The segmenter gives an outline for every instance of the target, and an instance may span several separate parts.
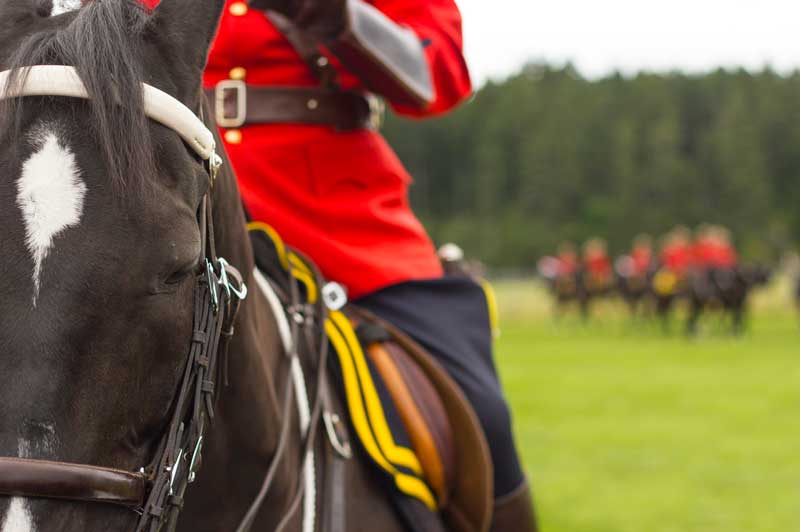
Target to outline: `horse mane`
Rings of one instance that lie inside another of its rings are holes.
[[[85,103],[90,107],[92,133],[100,148],[113,184],[124,188],[133,176],[140,183],[148,176],[155,176],[156,162],[142,95],[143,67],[142,36],[150,19],[149,13],[135,0],[96,0],[88,4],[75,14],[63,15],[65,24],[45,24],[43,28],[23,38],[16,49],[4,63],[12,72],[8,82],[10,86],[23,82],[27,66],[53,64],[61,64],[75,67],[92,99]],[[22,131],[24,97],[0,101],[0,129],[13,146]]]

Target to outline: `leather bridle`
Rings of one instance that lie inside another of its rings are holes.
[[[214,419],[214,407],[219,385],[227,381],[227,346],[234,333],[234,324],[240,302],[247,296],[247,288],[239,272],[222,258],[216,256],[213,234],[212,208],[209,191],[203,199],[199,214],[203,246],[205,252],[204,263],[195,278],[192,340],[180,387],[174,402],[173,411],[167,430],[160,443],[153,462],[139,474],[145,477],[148,494],[139,510],[142,514],[135,532],[157,532],[165,526],[167,531],[175,530],[188,485],[194,481],[202,459],[203,443],[207,427]],[[209,176],[213,181],[214,170],[210,168]]]
[[[148,85],[143,85],[145,114],[178,133],[205,163],[210,185],[198,211],[204,255],[194,279],[193,332],[180,386],[173,402],[171,417],[152,462],[137,472],[86,465],[32,459],[0,457],[0,495],[108,503],[128,507],[141,514],[135,532],[174,531],[187,487],[194,480],[202,458],[203,441],[209,424],[213,421],[215,404],[221,381],[225,380],[227,344],[233,334],[233,328],[240,302],[247,296],[247,289],[239,272],[216,254],[211,202],[211,192],[222,162],[215,150],[214,136],[197,116],[178,100]],[[90,98],[73,67],[47,65],[27,68],[16,85],[8,87],[9,72],[0,72],[0,99],[43,95]]]

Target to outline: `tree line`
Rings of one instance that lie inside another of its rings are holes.
[[[612,251],[623,252],[637,233],[661,234],[677,224],[694,226],[708,221],[729,227],[744,258],[769,262],[800,242],[800,71],[783,76],[769,69],[758,72],[720,70],[703,74],[666,73],[629,76],[614,74],[601,79],[585,79],[571,66],[558,67],[532,63],[504,82],[488,82],[464,107],[442,118],[421,122],[389,117],[384,132],[416,180],[411,192],[412,204],[438,244],[453,240],[494,268],[532,268],[538,257],[552,252],[563,239],[579,242],[596,235],[609,239]]]

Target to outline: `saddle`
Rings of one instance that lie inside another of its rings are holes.
[[[451,532],[486,532],[490,526],[493,494],[492,465],[487,443],[474,412],[458,386],[427,352],[400,330],[363,309],[349,304],[337,310],[329,310],[325,328],[335,355],[330,363],[333,388],[338,390],[349,414],[349,427],[363,458],[373,465],[409,530],[416,532],[440,532],[442,520]],[[306,300],[312,304],[323,297],[324,288],[317,286],[308,261],[286,246],[272,228],[262,222],[248,225],[258,268],[268,276],[290,273],[304,289]]]

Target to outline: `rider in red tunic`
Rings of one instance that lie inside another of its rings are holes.
[[[312,257],[327,277],[344,285],[354,299],[398,282],[442,276],[442,269],[430,239],[408,205],[407,191],[411,178],[378,131],[367,128],[339,131],[332,126],[291,123],[268,123],[223,129],[226,147],[236,171],[247,210],[255,220],[269,221],[288,243]],[[449,110],[471,95],[470,79],[461,50],[460,16],[452,0],[417,1],[401,0],[379,0],[361,7],[389,17],[387,21],[418,43],[431,75],[418,95],[399,94],[386,100],[398,113],[417,117],[432,116]],[[265,13],[238,0],[229,0],[218,36],[211,53],[204,83],[210,88],[230,78],[258,86],[281,87],[318,87],[321,82]],[[382,94],[384,80],[363,79],[344,66],[338,56],[328,49],[318,60],[333,65],[341,89],[360,93],[370,89]]]
[[[687,229],[682,227],[677,227],[670,232],[667,236],[663,247],[660,254],[660,259],[663,266],[669,271],[679,278],[685,277],[689,270],[695,264],[695,259],[690,240],[690,235]]]
[[[587,274],[587,287],[590,292],[600,292],[605,290],[611,285],[613,274],[612,264],[607,251],[607,244],[605,240],[597,238],[592,238],[584,244],[584,248],[583,265]]]
[[[735,267],[738,261],[737,253],[731,241],[730,234],[728,230],[720,226],[703,226],[698,231],[697,237],[692,247],[694,259],[698,268],[709,269],[729,269]]]
[[[408,192],[412,179],[379,132],[384,100],[400,115],[421,118],[443,114],[468,98],[473,91],[462,51],[461,16],[453,0],[249,0],[228,0],[217,38],[211,52],[204,82],[216,101],[215,112],[250,218],[271,224],[289,244],[311,257],[327,277],[345,286],[351,299],[400,328],[429,350],[458,382],[473,405],[487,435],[495,467],[495,514],[493,532],[536,530],[529,490],[512,436],[510,414],[494,366],[487,306],[483,289],[470,279],[445,277],[431,240],[409,207]],[[159,0],[144,0],[152,7]]]
[[[653,264],[653,253],[652,238],[648,235],[641,234],[637,236],[634,240],[630,254],[632,269],[632,274],[639,277],[646,276],[650,270]]]
[[[579,260],[577,252],[574,245],[569,242],[564,242],[559,247],[557,257],[558,264],[557,277],[571,277],[578,271],[579,265]]]

